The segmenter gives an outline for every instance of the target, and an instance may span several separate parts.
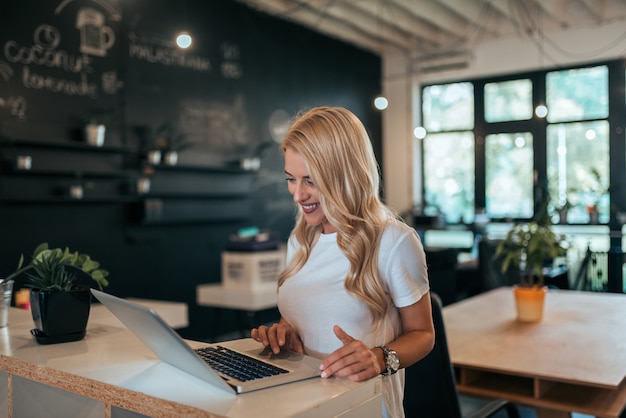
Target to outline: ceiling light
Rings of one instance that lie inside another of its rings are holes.
[[[388,106],[388,101],[385,97],[381,96],[380,96],[376,98],[375,97],[374,104],[377,110],[385,110]]]
[[[185,49],[191,46],[192,40],[191,36],[186,32],[182,32],[177,36],[176,41],[176,43],[180,48]]]

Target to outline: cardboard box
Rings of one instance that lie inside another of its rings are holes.
[[[278,250],[254,252],[223,252],[221,266],[222,272],[221,277],[223,287],[227,289],[240,290],[250,290],[275,289],[277,285],[277,280],[278,276],[285,266],[285,252],[282,248]]]

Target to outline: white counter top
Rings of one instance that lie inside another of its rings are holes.
[[[273,308],[277,307],[277,291],[275,288],[256,290],[238,290],[226,288],[220,283],[211,283],[209,284],[201,284],[196,287],[196,297],[198,305],[242,310],[252,312]]]
[[[28,311],[11,308],[8,327],[0,330],[0,369],[10,375],[18,376],[102,402],[108,408],[115,406],[151,416],[263,417],[321,417],[337,415],[366,403],[371,416],[380,416],[380,377],[360,384],[338,379],[313,379],[240,395],[229,395],[192,376],[162,362],[101,305],[93,305],[85,339],[75,342],[40,346],[30,334],[33,323]],[[189,342],[193,346],[201,346],[200,342]],[[17,402],[14,394],[13,405]],[[372,410],[371,401],[376,406]]]

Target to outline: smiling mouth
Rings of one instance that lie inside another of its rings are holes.
[[[319,203],[317,203],[308,205],[302,204],[301,206],[302,208],[304,213],[310,213],[316,210],[319,205]]]

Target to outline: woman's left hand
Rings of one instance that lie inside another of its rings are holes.
[[[361,381],[369,379],[378,375],[382,372],[378,358],[375,353],[361,341],[355,339],[349,335],[340,326],[334,325],[333,330],[338,339],[343,343],[342,347],[336,350],[325,358],[320,365],[321,377],[326,378],[333,376],[344,377],[352,381]]]

